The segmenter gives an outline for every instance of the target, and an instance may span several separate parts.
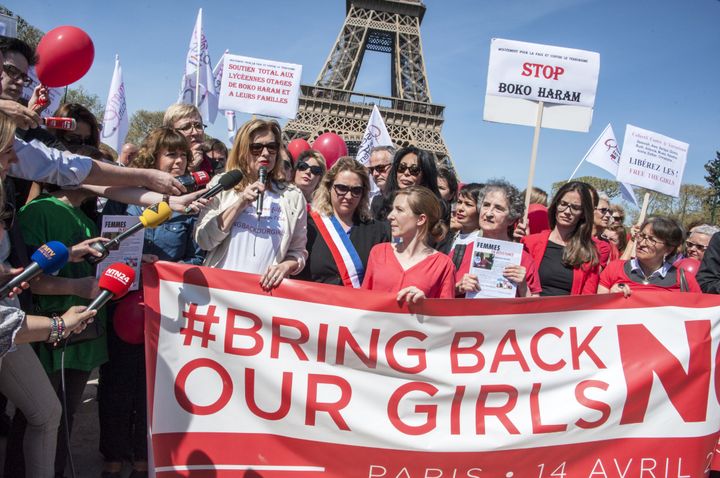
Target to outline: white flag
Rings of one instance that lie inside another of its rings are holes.
[[[214,123],[217,113],[217,94],[213,77],[207,41],[202,29],[202,7],[198,13],[197,19],[190,42],[186,60],[185,72],[182,79],[178,103],[194,104],[200,111],[203,121],[210,123]]]
[[[121,67],[118,54],[116,55],[114,71],[109,91],[104,114],[101,135],[101,142],[105,143],[120,153],[129,129],[129,124],[125,90]]]
[[[216,105],[218,100],[218,93],[219,95],[222,79],[224,59],[225,61],[225,55],[229,53],[229,50],[226,49],[214,68],[212,72],[214,84],[215,92],[216,92],[215,99]]]
[[[595,165],[607,171],[615,177],[617,176],[618,168],[620,157],[620,151],[611,124],[608,124],[601,134],[588,151],[581,162],[585,161]],[[620,182],[620,188],[623,199],[638,206],[638,204],[631,185]]]
[[[379,146],[392,146],[393,144],[380,113],[378,107],[374,105],[369,121],[357,153],[356,160],[362,164],[367,165],[373,148]]]

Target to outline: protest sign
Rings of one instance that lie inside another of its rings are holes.
[[[523,244],[480,237],[475,240],[471,262],[470,273],[477,277],[480,287],[479,291],[466,293],[467,298],[496,298],[500,297],[511,298],[516,296],[517,286],[503,276],[504,268],[511,265],[520,265],[522,256]]]
[[[709,466],[720,425],[717,373],[720,297],[667,293],[636,293],[626,300],[621,294],[551,298],[454,300],[427,300],[411,308],[397,303],[395,295],[291,280],[286,280],[269,294],[261,290],[256,275],[161,262],[144,268],[149,426],[154,470],[159,475],[188,472],[223,477],[260,474],[266,478],[295,476],[350,477],[580,477],[703,476]]]
[[[626,129],[621,157],[618,167],[617,180],[623,182],[655,191],[675,197],[679,196],[689,145],[669,137],[628,124]]]
[[[139,289],[140,277],[140,271],[144,242],[144,230],[140,229],[115,246],[108,248],[109,252],[108,256],[97,265],[96,272],[96,277],[100,278],[108,267],[114,263],[121,262],[133,268],[135,272],[135,278],[129,290],[133,291]],[[101,236],[108,239],[112,239],[116,237],[127,229],[139,222],[138,216],[116,215],[103,215],[101,225]]]
[[[296,115],[299,102],[300,83],[302,71],[301,65],[247,57],[229,54],[225,54],[220,93],[219,108],[221,109],[268,116],[293,119]]]
[[[590,126],[599,72],[599,54],[595,52],[495,38],[491,42],[491,47],[484,110],[484,119],[490,121],[531,126],[535,125],[536,120],[537,102],[543,102],[545,110],[542,116],[542,127],[587,132]]]

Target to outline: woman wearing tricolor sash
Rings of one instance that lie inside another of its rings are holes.
[[[371,218],[368,205],[369,181],[367,170],[351,157],[343,157],[338,160],[323,178],[313,197],[313,207],[308,219],[307,249],[309,253],[305,268],[298,278],[310,281],[359,288],[362,282],[370,251],[374,245],[390,241],[389,229],[387,223],[377,222]]]

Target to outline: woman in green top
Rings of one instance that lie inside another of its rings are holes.
[[[81,188],[64,190],[52,185],[46,185],[46,191],[20,209],[17,219],[28,247],[32,250],[49,241],[54,240],[70,245],[79,243],[99,236],[97,225],[88,215],[95,208],[96,198],[95,194]],[[33,295],[34,312],[40,315],[62,312],[75,305],[86,305],[99,294],[98,281],[95,277],[95,267],[84,261],[67,263],[55,276],[44,275],[30,284]],[[71,431],[75,411],[81,402],[82,394],[91,372],[108,360],[106,338],[103,336],[64,347],[66,410],[68,424]],[[61,380],[60,373],[62,348],[51,348],[39,343],[34,348],[56,392],[61,397]],[[61,419],[55,459],[55,472],[61,476],[65,469],[67,453],[66,433],[64,427],[65,421]],[[95,319],[104,330],[106,319],[104,309],[100,309]],[[94,151],[82,150],[82,154],[92,156]]]

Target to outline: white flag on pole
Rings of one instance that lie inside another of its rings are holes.
[[[211,62],[208,50],[208,43],[202,28],[202,7],[198,13],[196,23],[192,34],[186,59],[185,72],[182,79],[178,103],[194,104],[200,111],[203,121],[210,123],[214,123],[217,113],[217,93],[211,67]]]
[[[215,100],[216,106],[218,99],[218,94],[219,94],[222,81],[223,70],[223,66],[225,58],[225,55],[229,53],[229,49],[226,49],[214,68],[212,72],[214,84],[215,92]]]
[[[615,177],[617,176],[618,168],[620,157],[620,151],[611,124],[608,124],[601,134],[588,151],[581,162],[585,161],[595,165],[607,171]],[[639,207],[631,185],[620,182],[620,188],[623,199],[634,204],[637,207]]]
[[[125,88],[122,74],[122,70],[119,59],[119,55],[116,55],[114,72],[112,78],[105,109],[103,120],[101,136],[101,142],[107,144],[120,153],[123,144],[127,135],[129,127],[128,112],[127,110]]]
[[[393,144],[389,134],[379,111],[378,107],[374,104],[370,118],[357,153],[356,160],[362,164],[367,165],[373,148],[379,146],[392,146]]]

